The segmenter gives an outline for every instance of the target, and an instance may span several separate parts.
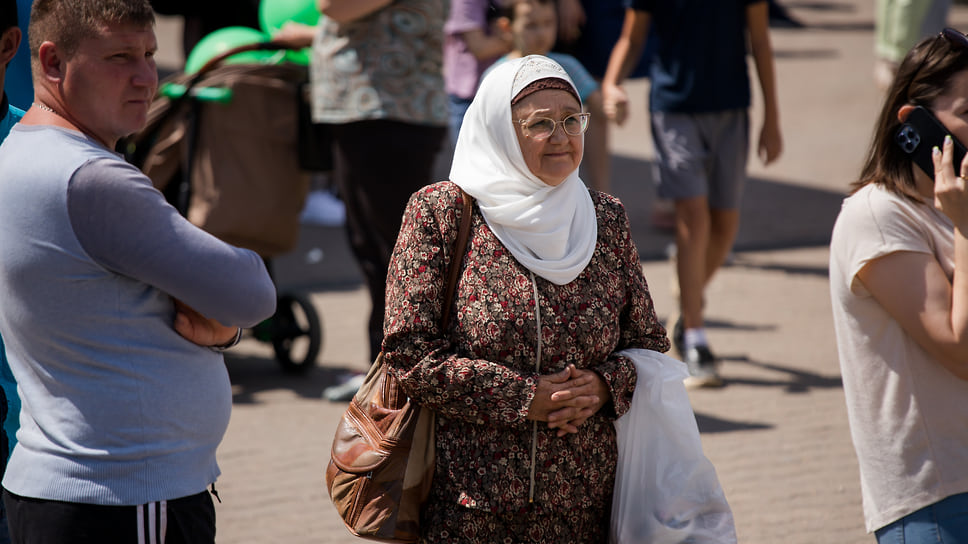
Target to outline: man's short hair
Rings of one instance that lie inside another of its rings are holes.
[[[46,41],[54,42],[66,57],[74,53],[83,39],[97,37],[107,24],[125,24],[142,25],[148,28],[154,24],[154,12],[148,0],[35,0],[32,9],[28,33],[32,61],[38,61],[39,46]]]
[[[9,29],[18,26],[18,13],[16,0],[0,0],[0,34],[2,34]]]

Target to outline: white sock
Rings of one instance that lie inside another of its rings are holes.
[[[685,349],[688,349],[699,346],[708,346],[705,329],[700,327],[701,328],[688,328],[684,330],[684,345]]]

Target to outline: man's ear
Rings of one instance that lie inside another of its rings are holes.
[[[904,104],[898,111],[897,117],[899,121],[903,123],[906,119],[910,113],[916,107],[909,104]]]
[[[38,50],[38,56],[42,73],[44,78],[50,80],[59,81],[63,78],[65,69],[65,60],[61,53],[61,51],[53,42],[45,41],[40,46]]]
[[[21,30],[17,27],[10,27],[0,35],[0,65],[5,66],[13,59],[19,47],[22,37]]]

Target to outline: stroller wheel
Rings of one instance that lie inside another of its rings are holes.
[[[300,374],[314,367],[322,344],[322,332],[320,318],[311,301],[302,295],[286,294],[279,297],[275,314],[271,319],[271,339],[277,360],[285,372]]]

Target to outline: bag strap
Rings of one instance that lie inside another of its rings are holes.
[[[470,232],[473,198],[461,188],[461,195],[463,203],[463,207],[458,236],[455,242],[448,272],[447,286],[445,292],[445,300],[440,321],[441,331],[445,331],[449,323],[451,308],[463,258]]]
[[[455,242],[448,271],[445,293],[445,301],[442,311],[440,326],[443,334],[449,324],[452,303],[463,258],[470,232],[473,198],[461,189],[461,195],[463,203],[461,221],[457,238]],[[397,409],[401,407],[408,399],[398,382],[388,370],[386,363],[382,361],[383,353],[382,350],[376,362],[381,366],[381,374],[387,378],[381,381],[380,396],[382,406]],[[369,381],[370,374],[366,377]]]

